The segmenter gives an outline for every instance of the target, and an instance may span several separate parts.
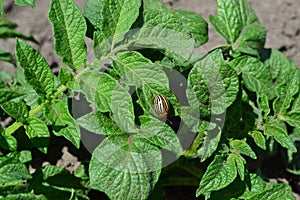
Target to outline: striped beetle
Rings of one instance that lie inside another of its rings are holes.
[[[154,111],[157,113],[159,118],[163,118],[167,116],[168,114],[168,112],[170,107],[169,102],[165,96],[161,95],[158,95],[153,98]]]

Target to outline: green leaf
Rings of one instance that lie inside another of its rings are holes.
[[[37,118],[31,117],[27,119],[27,121],[28,125],[24,125],[25,130],[27,135],[34,146],[44,153],[47,153],[49,142],[50,144],[50,133],[49,133],[47,125],[44,122]]]
[[[265,63],[265,64],[271,71],[273,81],[274,79],[278,82],[281,83],[285,79],[284,75],[288,73],[293,69],[294,65],[285,55],[278,50],[276,49],[267,49],[262,52],[261,60]]]
[[[11,26],[0,26],[0,38],[18,38],[30,41],[35,43],[38,44],[38,43],[33,36],[27,36],[13,29],[16,27]],[[1,25],[1,21],[0,20],[0,25]]]
[[[150,9],[144,12],[144,27],[151,28],[158,28],[162,30],[166,29],[171,30],[185,34],[191,36],[195,41],[197,45],[195,46],[199,46],[207,42],[208,38],[208,25],[206,21],[202,17],[197,14],[193,12],[182,10],[165,9],[157,10]]]
[[[245,140],[231,140],[230,143],[231,151],[246,155],[247,156],[251,157],[249,158],[255,159],[257,158],[255,153],[247,143]]]
[[[80,126],[89,131],[97,134],[106,135],[108,136],[113,135],[122,135],[126,133],[122,132],[117,124],[102,113],[101,112],[97,110],[83,116],[77,119],[76,121]]]
[[[210,14],[209,19],[214,29],[226,40],[228,44],[233,44],[238,38],[242,29],[242,18],[241,13],[239,9],[239,5],[238,1],[234,0],[217,0],[218,13],[216,17],[211,15]]]
[[[200,150],[201,152],[202,157],[201,158],[201,162],[203,162],[208,158],[217,150],[219,142],[220,142],[221,134],[222,131],[220,127],[218,126],[212,130],[210,130],[208,131],[206,136],[204,139],[203,145]]]
[[[90,180],[90,187],[104,192],[108,195],[110,199],[134,199],[139,200],[146,199],[154,188],[154,186],[158,179],[160,174],[161,164],[162,159],[160,151],[155,147],[141,139],[135,138],[133,136],[125,137],[116,136],[118,137],[111,137],[107,138],[97,147],[93,153],[89,168]]]
[[[107,112],[111,111],[112,98],[113,92],[116,87],[117,81],[107,73],[103,73],[99,78],[99,80],[97,86],[97,91],[95,97],[96,105],[98,109],[99,110],[103,112]]]
[[[0,0],[0,16],[2,17],[6,17],[6,16],[3,6],[2,0]]]
[[[295,175],[300,175],[299,168],[300,170],[300,158],[299,160],[300,155],[299,151],[300,147],[299,145],[300,145],[299,141],[300,135],[300,129],[296,128],[294,128],[292,133],[288,136],[295,142],[296,149],[297,147],[297,152],[293,153],[295,152],[288,151],[283,154],[284,156],[284,158],[286,169],[289,173],[291,173]]]
[[[113,104],[111,106],[113,117],[116,122],[122,131],[129,133],[135,133],[138,131],[136,126],[135,124],[135,120],[134,109],[131,96],[130,95],[126,89],[119,85],[116,85],[115,89],[113,90],[111,100],[112,100],[111,104]]]
[[[112,48],[116,44],[121,41],[123,36],[130,28],[137,18],[139,14],[139,9],[141,5],[141,0],[133,0],[129,1],[123,0],[88,0],[85,7],[84,14],[87,19],[93,24],[96,29],[102,32],[105,38],[112,38]]]
[[[17,39],[16,46],[16,53],[17,59],[20,65],[24,70],[24,75],[26,80],[34,89],[40,96],[48,98],[53,92],[54,86],[54,77],[52,73],[50,68],[45,59],[39,52],[34,49],[29,45],[19,39]]]
[[[271,200],[276,199],[283,199],[294,200],[295,198],[292,194],[290,186],[285,184],[279,183],[270,183],[266,184],[263,179],[256,174],[250,174],[249,187],[246,187],[246,191],[241,195],[240,194],[239,199],[244,199],[248,200],[257,199]]]
[[[300,129],[300,111],[296,111],[296,112],[291,111],[289,112],[285,115],[280,118],[283,121],[287,122],[288,124],[297,128]]]
[[[146,110],[149,111],[150,107],[149,105],[152,104],[152,100],[153,96],[160,94],[165,95],[173,106],[175,106],[177,101],[176,97],[170,95],[169,85],[169,81],[167,76],[165,72],[163,71],[163,67],[157,64],[154,64],[149,60],[144,57],[139,53],[134,51],[132,52],[127,52],[118,54],[116,58],[115,57],[114,67],[119,73],[122,78],[122,82],[130,86],[133,86],[141,89],[141,94],[139,94],[141,106]],[[179,108],[179,104],[178,106],[175,108]],[[177,110],[174,111],[177,113]]]
[[[0,88],[0,104],[3,104],[4,103],[12,100],[23,95],[23,94],[20,93],[14,90],[7,88]]]
[[[241,72],[244,84],[247,88],[248,89],[253,92],[259,93],[262,91],[268,94],[268,98],[271,99],[274,97],[273,85],[272,80],[271,74],[269,70],[259,59],[249,56],[241,56],[228,63],[234,68],[235,68]]]
[[[148,59],[144,57],[141,53],[134,51],[128,51],[126,52],[117,54],[117,55],[114,59],[113,67],[118,73],[121,77],[127,76],[126,75],[126,74],[133,70],[134,70],[134,68],[150,64],[152,64],[151,60]],[[133,83],[131,84],[135,84],[137,83]]]
[[[143,0],[143,4],[144,10],[151,10],[149,9],[156,10],[163,10],[167,9],[167,5],[164,2],[160,1],[159,1]]]
[[[13,29],[17,27],[17,24],[12,22],[6,18],[2,17],[4,18],[0,18],[0,27],[5,27],[12,28]],[[2,1],[3,0],[0,1],[1,3]]]
[[[56,99],[51,102],[51,104],[47,104],[45,108],[45,113],[47,118],[52,124],[53,133],[58,136],[63,136],[68,140],[77,148],[79,148],[80,144],[80,131],[78,126],[75,122],[75,121],[70,114],[69,111],[67,104],[62,100],[61,100]]]
[[[264,46],[266,39],[267,30],[266,29],[260,22],[251,6],[247,0],[241,0],[240,2],[239,0],[240,6],[239,10],[240,9],[242,20],[243,27],[239,37],[234,46],[237,52],[240,52],[253,55],[258,56],[260,52]]]
[[[77,80],[75,81],[74,88],[75,91],[83,93],[88,102],[92,103],[95,105],[97,105],[96,98],[97,95],[101,95],[102,94],[97,94],[98,92],[98,88],[97,90],[99,80],[102,75],[102,73],[92,70],[86,70],[79,75]]]
[[[238,173],[242,181],[244,181],[245,177],[245,167],[246,161],[240,154],[236,153],[232,152],[234,153],[231,153],[231,155],[235,161],[236,166],[237,170]]]
[[[210,165],[209,165],[200,182],[199,188],[197,189],[196,196],[205,195],[207,199],[209,198],[212,191],[216,191],[226,187],[227,186],[234,181],[237,175],[237,171],[235,162],[234,158],[230,154],[226,160],[224,156],[216,155],[214,159]]]
[[[29,112],[26,103],[22,101],[20,101],[17,103],[13,101],[9,101],[9,102],[2,104],[1,107],[6,113],[18,121],[23,122],[24,122],[29,115]]]
[[[175,153],[178,157],[179,156],[183,153],[183,150],[179,139],[176,134],[172,129],[172,128],[158,120],[154,119],[152,119],[152,120],[148,122],[141,125],[139,134],[136,135],[137,138],[145,138],[147,141],[156,146],[170,151]]]
[[[28,6],[26,5],[33,7],[31,8],[35,8],[35,0],[14,0],[15,4],[21,6]]]
[[[272,124],[265,124],[264,129],[264,134],[268,136],[273,136],[278,143],[282,146],[286,148],[292,152],[296,152],[297,150],[294,144],[294,143],[288,135],[286,131],[278,123],[274,123]]]
[[[106,2],[102,0],[87,0],[87,1],[84,8],[84,15],[95,28],[99,30],[102,30],[103,22],[105,19],[103,15],[103,11],[106,6],[102,3]]]
[[[16,138],[11,135],[6,135],[4,130],[0,125],[0,136],[1,134],[0,141],[0,146],[4,149],[12,151],[16,151],[16,150],[18,146]]]
[[[86,189],[81,182],[82,180],[73,176],[68,170],[55,166],[51,165],[47,165],[43,169],[39,168],[35,170],[37,171],[33,174],[34,176],[30,186],[37,194],[37,192],[42,194],[47,197],[46,199],[88,199],[85,194]]]
[[[294,69],[287,74],[285,78],[285,81],[278,85],[277,85],[275,89],[277,98],[273,101],[274,115],[276,116],[280,115],[284,115],[287,111],[289,107],[290,107],[293,100],[293,96],[298,93],[300,84],[300,70],[298,69]]]
[[[248,133],[254,140],[255,144],[264,150],[266,150],[266,142],[265,138],[261,132],[259,131],[252,131]]]
[[[16,65],[15,61],[11,53],[3,51],[4,50],[0,50],[0,60],[3,61],[8,62],[14,65]]]
[[[73,85],[69,83],[73,83],[74,78],[73,77],[71,73],[64,67],[60,67],[59,75],[58,76],[58,80],[59,80],[61,84],[69,86],[71,86]]]
[[[290,109],[294,111],[300,110],[300,90],[297,95],[295,95],[292,108]]]
[[[52,0],[51,2],[49,14],[49,19],[52,24],[54,34],[55,42],[54,47],[58,55],[63,58],[63,62],[67,65],[74,71],[78,70],[83,64],[84,60],[86,56],[86,46],[84,40],[85,35],[86,31],[86,23],[84,18],[80,10],[75,3],[71,0],[63,0],[65,1],[57,0]]]
[[[19,159],[20,154],[18,153],[10,153],[5,156],[0,156],[0,183],[2,186],[10,183],[10,182],[26,180],[30,179],[31,177],[27,168],[26,165],[20,162]]]
[[[264,199],[271,200],[276,199],[295,200],[295,198],[292,193],[292,189],[289,185],[281,183],[277,183],[279,184],[273,184],[267,185],[267,186],[262,192],[251,197],[253,199]]]
[[[272,80],[271,74],[268,68],[258,59],[253,57],[247,56],[240,56],[229,63],[232,67],[237,69],[238,71],[242,73],[243,84],[252,92],[256,92],[256,96],[258,105],[259,105],[261,118],[265,118],[269,114],[271,110],[269,104],[269,100],[273,99],[275,96],[274,86]]]
[[[0,196],[0,198],[3,198],[7,200],[26,199],[34,199],[45,200],[47,199],[44,195],[38,194],[40,195],[33,194],[33,192],[32,190],[30,194],[29,187],[30,186],[26,185],[25,186],[20,184],[17,187],[13,188],[9,188],[8,190],[11,194],[9,194],[4,196]],[[20,190],[23,190],[24,193],[21,193]],[[15,193],[14,192],[18,194],[13,194],[11,193]]]
[[[23,163],[25,163],[31,161],[32,161],[32,156],[31,152],[27,150],[24,150],[20,152],[19,161]]]
[[[224,112],[226,108],[230,106],[235,100],[239,89],[239,81],[235,71],[227,64],[224,62],[221,50],[218,50],[211,53],[201,61],[197,62],[189,73],[188,82],[187,97],[191,105],[198,105],[206,110],[210,110],[214,114],[220,114]]]
[[[260,51],[263,47],[265,42],[266,36],[266,30],[260,23],[249,3],[245,0],[239,0],[241,1],[233,0],[217,0],[218,12],[217,16],[209,16],[209,19],[214,29],[225,39],[228,44],[232,45],[234,51],[241,52],[249,54],[258,56]]]
[[[128,51],[128,49],[135,50],[147,48],[148,49],[154,49],[156,52],[159,51],[167,56],[180,63],[184,63],[189,61],[193,53],[195,43],[194,39],[184,33],[179,32],[169,29],[164,29],[157,27],[148,27],[144,26],[139,29],[134,29],[129,31],[123,41],[113,48],[110,40],[105,40],[102,32],[94,32],[94,38],[95,56],[101,60],[105,60],[111,56],[113,56],[119,52]]]
[[[198,107],[199,106],[195,106],[191,105],[193,106],[182,106],[181,109],[181,118],[191,131],[196,133],[199,126],[201,122],[200,121],[200,111]]]

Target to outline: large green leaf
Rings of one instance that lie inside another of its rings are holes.
[[[43,194],[42,198],[39,199],[71,199],[84,199],[88,199],[85,192],[87,188],[82,184],[84,184],[81,179],[76,177],[67,170],[66,169],[51,165],[44,166],[46,167],[36,169],[35,173],[33,175],[33,180],[31,185],[31,190],[39,194]]]
[[[282,146],[286,148],[292,152],[296,152],[297,150],[294,143],[288,135],[286,130],[283,129],[279,123],[274,122],[274,123],[269,124],[265,124],[264,129],[264,133],[265,135],[274,137],[277,142]]]
[[[32,6],[30,7],[35,8],[35,0],[14,0],[16,5],[25,6]]]
[[[219,142],[220,142],[221,134],[222,131],[220,127],[217,126],[217,127],[211,130],[209,130],[206,132],[207,134],[205,138],[204,137],[203,145],[200,149],[201,155],[202,155],[201,160],[201,162],[205,161],[208,158],[217,150]]]
[[[235,100],[239,89],[239,81],[235,71],[229,65],[224,62],[222,54],[220,50],[218,50],[211,53],[202,60],[196,63],[192,69],[189,74],[188,81],[187,97],[191,105],[198,105],[204,109],[209,110],[214,114],[220,114],[224,112],[226,108],[230,106]]]
[[[273,183],[273,184],[268,185],[259,193],[252,196],[248,199],[264,199],[271,200],[276,199],[295,200],[295,196],[293,196],[291,186],[288,185],[283,183],[279,183],[277,184]]]
[[[121,131],[117,123],[115,122],[114,122],[102,113],[101,112],[97,110],[97,111],[92,112],[81,117],[76,120],[77,123],[82,127],[87,130],[97,134],[108,135],[121,135],[125,134],[125,133]]]
[[[151,9],[144,12],[144,27],[151,28],[159,28],[163,31],[165,29],[183,33],[192,37],[195,41],[198,46],[203,44],[207,42],[208,38],[208,26],[206,21],[200,16],[193,12],[182,10],[174,10],[173,9],[155,10]]]
[[[286,114],[283,117],[282,115],[280,119],[288,123],[288,124],[297,128],[300,129],[300,110],[295,110],[297,111],[291,111]]]
[[[230,143],[231,151],[241,153],[239,154],[243,154],[247,156],[248,156],[253,159],[257,159],[256,155],[255,153],[249,145],[245,140],[234,140],[230,141]]]
[[[34,146],[44,153],[47,153],[49,142],[50,144],[50,134],[47,126],[43,121],[39,119],[34,117],[31,117],[27,119],[27,123],[29,124],[24,125],[25,130],[27,135]]]
[[[300,86],[300,71],[299,69],[295,69],[290,71],[290,72],[286,74],[285,81],[278,85],[277,85],[275,89],[277,98],[273,101],[274,115],[276,116],[280,115],[284,115],[291,106],[291,104],[294,98],[292,97],[298,93]]]
[[[47,97],[51,95],[53,93],[54,85],[54,77],[50,68],[45,59],[39,52],[34,49],[29,45],[19,39],[17,39],[16,46],[16,53],[17,59],[20,65],[24,70],[24,75],[26,80],[34,89],[39,95],[43,97]]]
[[[78,126],[73,118],[70,114],[67,104],[62,100],[55,99],[45,106],[45,114],[47,118],[51,123],[53,131],[54,134],[58,136],[63,136],[72,143],[75,147],[79,148],[80,144],[80,131]]]
[[[54,34],[55,42],[54,47],[58,55],[62,57],[64,63],[70,67],[74,71],[78,70],[83,64],[84,60],[86,56],[86,47],[84,39],[86,32],[86,23],[84,18],[80,10],[76,5],[73,0],[52,0],[51,2],[49,14],[49,19],[52,24]]]
[[[31,36],[28,36],[21,33],[15,30],[15,29],[17,26],[16,24],[11,22],[8,20],[4,18],[1,18],[0,21],[0,38],[14,38],[18,37],[18,38],[31,41],[35,43],[39,43]]]
[[[168,78],[166,74],[163,70],[163,67],[157,64],[151,63],[151,61],[142,56],[140,53],[132,51],[118,54],[115,59],[114,63],[114,67],[119,73],[121,77],[122,83],[132,86],[136,87],[139,94],[139,102],[144,109],[149,111],[153,96],[160,94],[165,95],[174,107],[176,115],[177,114],[179,107],[176,97],[170,93],[169,86],[169,82]]]
[[[218,13],[216,17],[211,15],[210,14],[209,19],[214,29],[226,40],[228,44],[233,44],[238,38],[242,29],[242,18],[241,14],[242,14],[239,9],[239,4],[237,0],[217,0]]]
[[[254,11],[246,0],[217,0],[218,12],[217,16],[209,16],[209,19],[214,29],[226,40],[228,44],[232,45],[232,48],[237,52],[241,52],[249,54],[258,56],[260,51],[265,44],[266,34],[266,29],[262,26],[257,17]]]
[[[111,199],[133,199],[138,200],[147,199],[158,179],[160,174],[161,164],[162,159],[160,151],[154,146],[149,144],[143,139],[139,139],[132,136],[125,136],[123,137],[117,136],[107,138],[97,147],[93,153],[89,168],[90,180],[90,186],[95,189],[105,192],[109,197]]]
[[[4,149],[12,151],[16,151],[16,150],[18,146],[18,144],[16,138],[11,135],[5,134],[4,128],[0,127],[0,147]]]
[[[31,178],[31,176],[25,164],[19,161],[19,153],[10,153],[5,156],[1,156],[0,159],[0,182],[1,186],[3,186],[12,182],[18,181],[20,182],[23,180],[27,180]]]
[[[105,112],[111,111],[111,104],[113,92],[116,87],[117,81],[107,73],[103,73],[99,78],[98,84],[96,89],[97,89],[95,98],[96,104],[97,107],[100,111]]]
[[[95,105],[97,105],[96,98],[96,96],[98,96],[102,94],[97,94],[98,92],[98,83],[102,75],[103,74],[94,70],[86,70],[81,73],[80,74],[77,78],[74,85],[74,90],[78,92],[80,92],[84,94],[87,101],[94,104]]]
[[[3,51],[4,50],[0,50],[0,61],[3,61],[8,62],[14,65],[16,65],[15,61],[11,53]]]
[[[6,16],[5,13],[2,2],[2,0],[0,0],[0,15],[1,17],[5,17]]]
[[[88,0],[85,7],[84,14],[86,18],[90,21],[97,30],[102,32],[102,37],[100,40],[112,39],[111,43],[112,47],[123,39],[124,34],[128,31],[137,18],[139,14],[139,9],[141,5],[141,0],[130,0],[132,1],[124,0]]]
[[[178,156],[182,154],[183,150],[180,142],[179,139],[174,131],[167,125],[158,120],[154,119],[152,119],[152,120],[148,122],[141,125],[140,129],[139,134],[136,135],[137,138],[143,138],[148,142],[159,147],[170,151],[175,153]]]
[[[2,104],[9,101],[14,99],[23,95],[23,94],[18,92],[18,91],[13,90],[9,88],[0,88],[0,104]]]
[[[116,85],[115,89],[113,90],[111,100],[112,100],[112,104],[111,106],[113,117],[116,122],[122,131],[129,133],[135,133],[138,131],[136,126],[135,124],[135,120],[134,109],[131,96],[130,95],[126,89],[119,85]]]
[[[227,186],[231,183],[233,182],[237,175],[237,172],[235,160],[233,156],[231,155],[228,156],[227,159],[225,157],[218,155],[216,155],[214,159],[210,165],[209,165],[200,182],[199,188],[197,189],[196,196],[205,195],[205,196],[207,200],[210,196],[211,191],[216,191],[226,187]]]
[[[18,121],[23,121],[28,117],[29,113],[27,106],[23,101],[21,101],[17,103],[13,101],[9,101],[9,102],[2,104],[1,107],[5,112]]]
[[[281,199],[294,200],[295,198],[292,193],[292,190],[290,186],[286,184],[280,183],[275,183],[269,182],[271,183],[266,183],[263,179],[256,174],[250,174],[248,183],[248,187],[245,187],[242,192],[244,192],[238,196],[238,199],[252,200],[253,199],[262,199],[266,200]]]
[[[95,49],[95,56],[101,60],[105,59],[110,56],[113,56],[119,52],[131,50],[148,49],[155,49],[155,51],[159,51],[169,57],[177,61],[185,62],[189,61],[191,57],[194,50],[195,41],[190,35],[170,29],[165,29],[158,27],[150,27],[144,26],[139,29],[134,29],[129,31],[126,35],[122,41],[112,48],[111,44],[111,40],[107,40],[101,41],[103,33],[99,32],[95,32],[94,37],[95,42],[96,40]]]
[[[244,181],[245,177],[245,168],[246,160],[238,153],[232,152],[231,155],[235,161],[236,166],[237,170],[238,173],[242,181]]]
[[[266,49],[262,52],[261,59],[270,70],[271,74],[272,74],[272,78],[276,80],[277,84],[278,84],[285,80],[284,74],[285,75],[286,74],[295,67],[291,60],[290,60],[282,53],[279,50],[275,49]]]
[[[244,84],[247,88],[249,90],[253,92],[260,93],[261,91],[266,93],[271,100],[274,96],[274,92],[273,88],[272,77],[270,71],[259,59],[249,56],[240,56],[229,63],[232,67],[237,69],[242,75],[243,80]]]
[[[248,133],[254,140],[255,144],[264,150],[266,150],[266,140],[262,133],[259,131],[252,131]]]

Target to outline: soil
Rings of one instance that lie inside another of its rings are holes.
[[[268,34],[266,44],[266,48],[274,48],[278,49],[299,66],[300,66],[300,35],[300,0],[266,0],[262,1],[254,0],[249,0],[262,23],[268,29]],[[18,24],[17,30],[27,35],[33,35],[40,44],[30,44],[35,48],[45,57],[50,66],[56,71],[58,66],[62,65],[61,59],[57,56],[53,50],[53,39],[51,25],[47,18],[50,0],[37,0],[35,9],[33,10],[29,7],[23,7],[15,6],[12,0],[3,1],[8,19]],[[165,0],[164,2],[177,8],[184,9],[196,12],[207,20],[210,14],[216,15],[217,12],[215,0]],[[66,168],[72,172],[78,166],[80,162],[77,155],[73,155],[67,147],[59,144],[60,149],[56,160],[56,164]],[[225,41],[209,27],[209,42],[202,47],[209,50],[220,45],[225,44]],[[15,45],[15,39],[0,40],[0,49],[14,53]],[[9,64],[0,62],[0,71],[4,70],[11,73],[14,67]],[[76,3],[82,11],[86,0],[75,0]],[[179,193],[176,199],[181,198]],[[91,43],[88,39],[86,43]],[[165,192],[170,194],[170,191]]]

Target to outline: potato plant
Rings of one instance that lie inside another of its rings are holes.
[[[87,0],[83,13],[72,0],[51,0],[48,17],[52,25],[54,41],[54,50],[64,64],[57,75],[52,72],[44,57],[23,39],[35,39],[17,35],[15,53],[17,62],[8,60],[16,65],[15,76],[9,77],[4,73],[0,73],[0,95],[1,115],[15,120],[6,127],[0,127],[0,197],[4,199],[97,199],[92,194],[106,193],[108,199],[164,199],[163,190],[175,186],[194,188],[193,196],[202,199],[294,199],[291,186],[260,172],[267,159],[270,166],[279,155],[283,160],[286,173],[299,175],[298,155],[300,128],[300,69],[277,50],[264,48],[267,32],[246,0],[217,0],[218,14],[209,16],[209,23],[224,39],[224,45],[203,52],[202,45],[208,42],[208,23],[200,16],[192,12],[171,8],[156,0]],[[55,146],[53,138],[67,141],[79,151],[86,147],[92,154],[72,173],[63,168],[51,164],[37,167],[30,174],[29,169],[36,155],[43,154],[47,157]],[[87,57],[88,48],[85,42],[86,37],[92,40],[92,59]],[[87,133],[99,139],[82,140]],[[34,1],[17,1],[21,4],[34,5]],[[91,107],[78,106],[78,99]],[[98,143],[93,149],[89,148],[92,142]]]

